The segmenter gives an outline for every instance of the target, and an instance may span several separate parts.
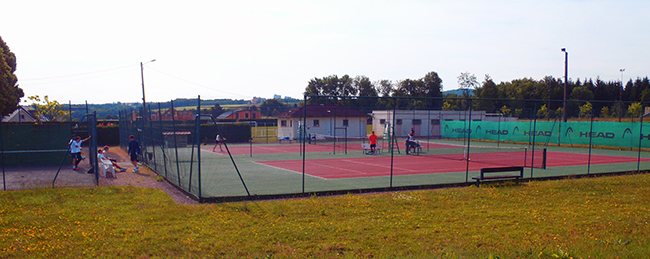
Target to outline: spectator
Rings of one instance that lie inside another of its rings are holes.
[[[119,166],[116,159],[112,159],[107,156],[108,150],[109,152],[109,148],[108,146],[104,146],[103,149],[103,154],[106,159],[110,160],[114,167],[120,170],[120,172],[124,172],[128,169],[127,168]]]
[[[130,156],[131,163],[134,165],[133,173],[138,172],[139,168],[138,163],[137,165],[138,160],[138,156],[140,153],[140,149],[139,144],[135,139],[134,135],[130,135],[129,137],[130,143],[129,141],[128,153]]]

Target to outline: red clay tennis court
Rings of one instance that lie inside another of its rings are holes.
[[[305,159],[305,172],[309,175],[325,179],[332,179],[389,176],[391,172],[391,161],[389,156],[369,156],[365,157],[328,159]],[[395,155],[393,162],[393,175],[405,175],[460,172],[464,172],[468,164],[467,160],[443,158],[438,155]],[[548,152],[546,166],[549,167],[587,165],[589,160],[588,155],[584,154],[560,152]],[[303,159],[297,160],[269,161],[258,161],[258,163],[299,173],[303,171]],[[605,155],[591,155],[591,164],[609,164],[637,162],[637,158]],[[481,162],[477,154],[472,154],[476,161],[469,160],[469,171],[478,171],[482,168],[500,166],[489,161]],[[502,156],[506,161],[509,154],[488,153],[496,157]],[[645,162],[650,160],[642,157],[641,161]]]
[[[300,153],[302,148],[300,144],[278,144],[274,145],[262,144],[252,144],[252,154]],[[346,146],[344,143],[337,143],[335,150],[333,143],[323,143],[315,145],[309,144],[305,145],[306,152],[345,152]],[[228,146],[228,149],[232,155],[247,155],[251,153],[251,145],[234,145],[232,146]],[[361,143],[357,142],[347,143],[347,150],[348,152],[361,151]],[[430,148],[456,148],[456,145],[452,145],[436,143],[432,143],[427,146]],[[203,147],[202,149],[206,151],[212,151],[212,147]],[[225,154],[225,147],[222,146],[223,152],[217,151],[218,154]]]

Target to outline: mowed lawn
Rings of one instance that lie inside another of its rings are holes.
[[[178,205],[162,191],[133,187],[116,187],[0,191],[0,258],[88,257],[93,258],[489,258],[643,258],[650,255],[650,174],[633,175],[511,184],[485,185],[480,188],[473,187],[330,197],[314,197],[302,199],[195,205]]]

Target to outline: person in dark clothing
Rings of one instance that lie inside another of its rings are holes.
[[[140,153],[140,148],[139,144],[135,139],[134,135],[130,135],[129,137],[130,143],[129,141],[128,154],[130,155],[130,159],[134,167],[133,171],[134,173],[138,171],[139,169],[137,157]]]

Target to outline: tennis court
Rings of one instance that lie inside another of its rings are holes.
[[[447,155],[398,155],[393,158],[393,175],[431,174],[439,173],[463,172],[467,167],[469,171],[478,171],[482,168],[501,166],[516,166],[522,164],[513,160],[510,151],[501,153],[491,153],[473,154],[477,161],[468,161],[464,159],[462,154],[456,154],[457,158],[452,159]],[[329,159],[309,159],[305,161],[305,174],[325,179],[389,176],[391,175],[391,156],[368,156],[364,157]],[[558,167],[588,165],[589,155],[576,153],[554,152],[547,152],[547,167]],[[598,165],[628,163],[636,163],[638,158],[604,155],[591,155],[591,165]],[[303,173],[302,160],[287,160],[283,161],[261,161],[257,163],[273,167],[280,168],[297,173]],[[480,157],[489,157],[489,159],[501,161],[486,161]],[[642,162],[650,161],[650,159],[642,158]]]
[[[406,155],[403,150],[395,149],[392,157],[387,146],[383,147],[384,152],[377,155],[366,155],[361,151],[360,142],[347,142],[347,154],[342,153],[345,149],[345,145],[341,143],[335,145],[331,143],[325,143],[317,145],[305,145],[306,156],[303,168],[303,160],[300,154],[302,147],[297,143],[291,144],[251,145],[253,146],[235,145],[229,146],[230,153],[234,156],[251,154],[250,162],[266,167],[265,171],[275,171],[279,170],[296,174],[303,174],[303,169],[306,175],[325,180],[336,179],[417,175],[447,173],[470,172],[478,172],[481,168],[507,166],[523,166],[529,168],[533,167],[540,174],[554,171],[554,169],[589,165],[597,170],[599,165],[610,166],[617,166],[628,163],[635,164],[639,160],[643,162],[649,162],[650,158],[638,158],[624,152],[614,151],[602,151],[598,154],[588,154],[585,149],[560,147],[540,148],[523,147],[515,145],[495,146],[473,146],[468,162],[466,146],[454,141],[444,142],[421,142],[423,149],[420,153]],[[220,155],[227,155],[227,152],[215,152]],[[337,150],[338,155],[333,154],[332,150]]]

